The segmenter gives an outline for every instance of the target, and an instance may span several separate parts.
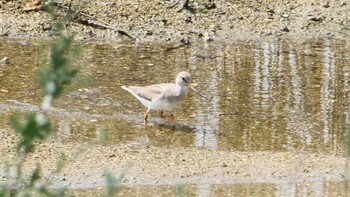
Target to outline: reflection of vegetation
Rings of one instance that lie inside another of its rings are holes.
[[[179,197],[185,196],[185,189],[183,184],[179,183],[178,185],[177,183],[176,190],[176,196]]]
[[[39,79],[43,92],[43,98],[40,112],[36,113],[15,114],[11,118],[12,125],[19,137],[19,141],[17,145],[17,162],[15,165],[16,171],[15,180],[0,186],[0,196],[34,196],[39,194],[47,196],[66,196],[65,189],[57,190],[49,189],[48,184],[42,177],[41,168],[39,163],[29,175],[23,175],[23,166],[26,159],[34,149],[37,144],[44,141],[51,133],[52,126],[48,118],[47,114],[51,109],[54,103],[54,100],[58,98],[77,75],[78,69],[70,69],[71,62],[79,55],[80,50],[76,49],[71,49],[73,39],[70,37],[64,37],[62,36],[53,41],[50,47],[50,58],[40,71]],[[108,174],[107,179],[107,183],[110,187],[108,194],[113,195],[117,190],[120,181],[116,180],[112,175]],[[55,24],[56,35],[60,35],[60,32],[64,24],[69,21],[70,16],[65,16],[63,19]],[[51,1],[47,1],[48,5],[48,11],[53,17],[57,21],[54,8]],[[57,173],[64,167],[65,156],[62,156],[57,166]],[[7,176],[10,177],[10,166],[8,163],[5,170]],[[102,136],[103,140],[106,136]]]
[[[349,129],[350,125],[347,125],[345,134],[346,150],[346,156],[349,157],[350,157],[350,127]]]
[[[105,172],[106,176],[107,188],[106,195],[104,196],[113,196],[118,192],[119,192],[122,179],[123,179],[126,173],[127,169],[124,169],[124,170],[117,179],[109,172],[107,171]]]
[[[350,123],[347,123],[345,134],[345,144],[346,154],[347,160],[345,168],[346,176],[344,177],[348,180],[343,181],[345,182],[345,193],[348,193],[349,191],[349,181],[348,179],[350,178],[349,171],[350,170],[349,167],[350,151]]]

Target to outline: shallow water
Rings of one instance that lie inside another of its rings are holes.
[[[216,185],[186,185],[184,188],[187,196],[282,196],[347,196],[343,193],[344,189],[344,185],[335,184],[331,182],[318,183],[312,183],[308,185],[302,183],[295,185],[293,185],[287,182],[282,183],[238,183],[233,186],[231,185],[220,184]],[[144,186],[143,187],[133,188],[127,188],[123,190],[115,196],[143,196],[147,197],[156,196],[175,196],[177,187],[164,186],[160,187]],[[98,190],[76,190],[72,193],[75,195],[82,196],[97,196],[103,191],[103,187]],[[162,193],[159,195],[155,194],[154,190],[158,190],[161,189]]]
[[[344,134],[349,118],[350,42],[345,40],[321,39],[295,42],[288,40],[274,40],[266,42],[241,42],[221,44],[201,42],[175,49],[165,46],[94,43],[82,44],[83,54],[76,62],[80,69],[79,82],[73,85],[72,90],[55,103],[55,108],[51,114],[54,121],[58,126],[56,140],[82,142],[96,136],[97,131],[108,129],[111,137],[104,143],[109,144],[138,143],[167,148],[186,147],[196,147],[201,149],[235,151],[304,151],[328,154],[343,155],[345,151],[344,142]],[[40,101],[40,88],[36,80],[41,59],[47,55],[45,51],[39,49],[38,42],[25,40],[0,40],[0,59],[5,56],[9,57],[11,64],[0,66],[0,123],[8,129],[8,115],[14,111],[37,111]],[[145,85],[157,83],[173,82],[176,73],[183,70],[190,72],[197,90],[208,97],[203,99],[190,90],[188,97],[176,111],[176,123],[159,118],[157,113],[151,113],[149,125],[145,134],[142,115],[146,109],[131,95],[119,87],[123,85]],[[256,192],[269,196],[273,194],[280,196],[299,196],[300,192],[310,191],[325,194],[329,191],[339,192],[342,184],[322,182],[318,185],[293,185],[292,189],[285,183],[287,190],[282,189],[278,186],[261,183],[243,183],[232,185],[209,186],[208,193],[201,195],[200,191],[193,190],[198,196],[211,196],[210,191],[217,191],[222,194],[239,192],[248,196]],[[291,195],[280,191],[292,191]]]

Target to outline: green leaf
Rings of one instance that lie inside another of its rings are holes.
[[[33,113],[27,113],[29,114],[22,115],[22,117],[17,114],[11,116],[11,122],[16,131],[20,136],[20,141],[18,145],[18,150],[24,149],[24,152],[30,152],[33,148],[34,143],[35,139],[45,139],[45,137],[49,134],[51,130],[51,126],[49,122],[47,120],[39,119],[37,118],[37,114]],[[24,120],[21,123],[20,119]]]
[[[107,190],[107,194],[105,195],[111,197],[118,192],[119,188],[118,182],[116,178],[109,172],[104,173],[106,174]]]
[[[61,172],[61,170],[65,167],[67,160],[67,156],[63,154],[62,153],[57,163],[56,167],[56,171],[57,173]]]
[[[114,196],[118,191],[119,193],[121,185],[123,178],[124,178],[126,173],[130,167],[130,164],[128,164],[123,170],[119,176],[118,178],[115,178],[111,172],[107,171],[105,171],[107,187],[107,193],[104,195],[108,197]]]
[[[40,171],[41,173],[41,171],[39,166],[38,165],[32,174],[30,178],[30,182],[29,185],[30,187],[34,187],[36,182],[40,179],[41,179]]]
[[[183,184],[179,183],[176,185],[176,197],[181,197],[185,196],[185,188]]]

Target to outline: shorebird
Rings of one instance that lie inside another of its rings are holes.
[[[151,110],[155,110],[160,111],[161,118],[163,116],[163,111],[170,111],[174,109],[180,101],[184,99],[187,95],[187,86],[191,87],[195,92],[204,97],[204,96],[198,93],[195,89],[190,86],[191,80],[191,76],[187,71],[182,71],[177,74],[175,81],[175,83],[168,83],[156,84],[142,87],[132,86],[122,86],[122,88],[130,93],[140,101],[148,110],[144,113],[144,123],[146,127],[147,125],[148,115]],[[173,121],[174,119],[174,115],[171,115]]]

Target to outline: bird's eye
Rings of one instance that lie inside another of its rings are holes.
[[[189,83],[188,82],[183,76],[182,79],[185,83]]]

